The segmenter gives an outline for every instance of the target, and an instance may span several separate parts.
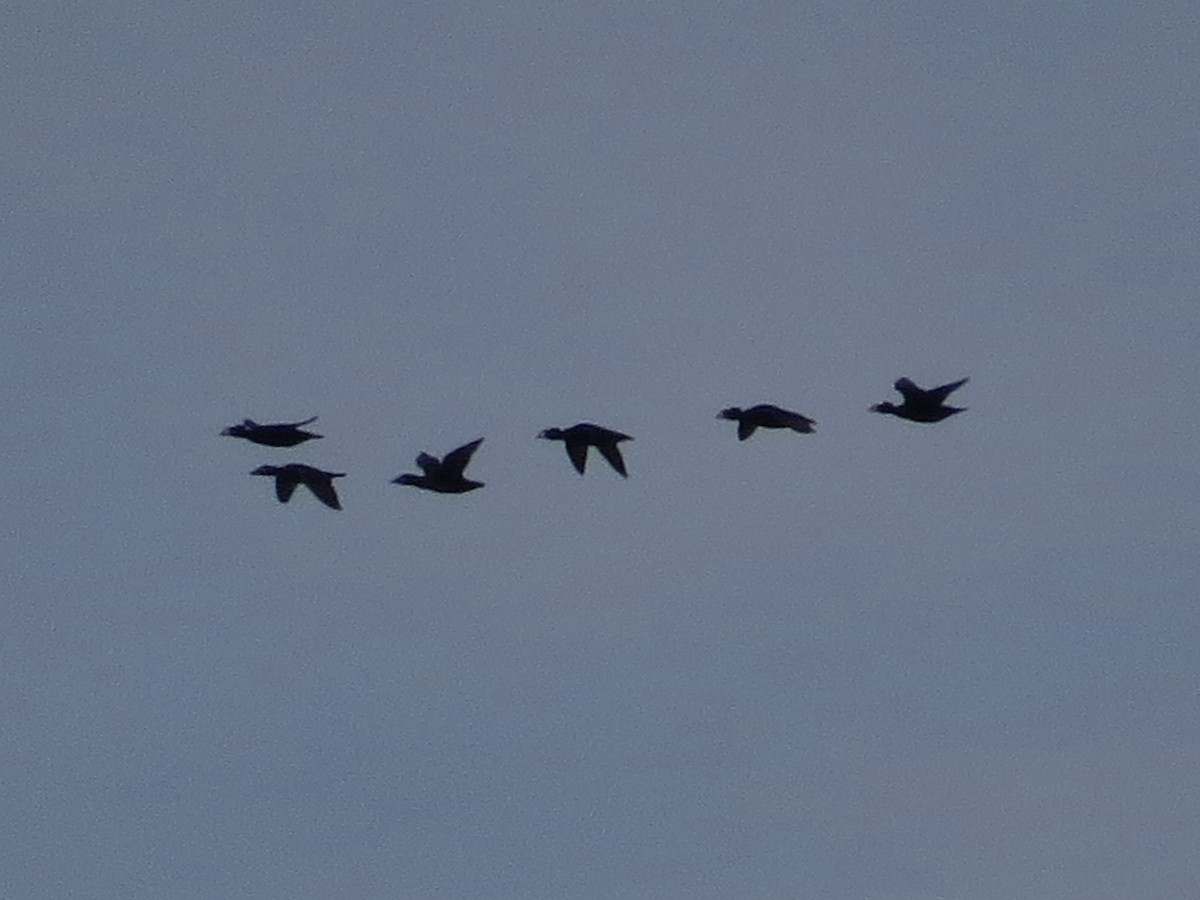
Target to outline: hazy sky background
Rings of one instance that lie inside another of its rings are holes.
[[[0,895],[16,898],[858,898],[862,900],[1096,900],[1200,895],[1200,533],[1197,398],[1200,394],[1200,14],[1193,3],[562,2],[85,4],[12,2],[0,16],[0,195],[6,521],[0,552]],[[627,482],[599,464],[582,480],[538,430],[584,419],[629,432]],[[422,449],[438,454],[483,435],[470,474],[488,486],[468,496],[437,496],[388,484]],[[867,413],[901,374],[927,385],[972,376],[956,399],[970,411],[933,427]],[[286,508],[251,468],[291,460],[343,471],[341,514],[300,492]],[[742,445],[717,410],[763,401],[817,418],[814,436],[762,432]],[[314,416],[325,439],[286,451],[216,437],[231,422]]]

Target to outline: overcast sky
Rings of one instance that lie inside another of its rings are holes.
[[[33,900],[424,898],[998,900],[1194,899],[1200,892],[1200,459],[1195,407],[1200,391],[1200,17],[1193,3],[734,2],[100,3],[11,2],[0,15],[0,366],[3,370],[5,514],[0,549],[0,896]],[[970,411],[930,427],[867,412],[903,374],[927,386],[972,377],[954,399]],[[628,432],[626,481],[595,459],[584,479],[538,430],[582,420]],[[438,454],[483,435],[469,473],[486,488],[448,497],[388,484],[422,450]],[[301,491],[284,507],[253,467],[294,461],[343,472],[341,513]],[[743,445],[717,410],[772,401],[817,419],[816,435],[760,432]],[[216,436],[242,417],[278,422],[314,416],[323,439],[286,451]]]

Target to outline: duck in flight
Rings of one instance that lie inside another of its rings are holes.
[[[945,405],[945,399],[953,392],[966,384],[969,378],[964,378],[960,380],[930,389],[922,389],[905,376],[894,382],[894,387],[903,397],[903,403],[899,405],[889,402],[881,402],[870,407],[870,411],[894,415],[914,422],[933,423],[941,421],[966,409]]]
[[[580,423],[565,429],[550,428],[539,433],[538,438],[564,441],[568,457],[579,474],[584,475],[586,465],[588,448],[595,447],[608,463],[623,477],[628,477],[625,465],[618,446],[620,442],[633,439],[628,435],[590,423]]]
[[[317,420],[315,416],[303,421],[292,423],[259,424],[250,419],[245,419],[242,423],[231,426],[220,432],[220,436],[240,437],[261,445],[276,447],[293,447],[312,439],[323,438],[321,435],[302,430],[300,428]]]
[[[275,492],[280,503],[287,503],[298,486],[303,484],[325,505],[336,510],[342,509],[331,479],[344,477],[345,473],[328,472],[303,464],[291,463],[283,466],[263,465],[254,470],[249,474],[263,476],[271,476],[275,478]]]
[[[789,429],[802,434],[814,433],[816,422],[804,415],[769,404],[760,404],[744,410],[737,407],[726,408],[719,413],[717,418],[738,422],[737,436],[740,441],[746,441],[758,428],[775,429]]]
[[[480,438],[453,450],[440,460],[422,451],[416,459],[416,464],[425,474],[403,474],[394,479],[391,483],[416,487],[441,493],[465,493],[484,486],[481,482],[466,479],[463,473],[472,456],[484,439]]]

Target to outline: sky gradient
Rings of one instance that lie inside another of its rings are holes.
[[[939,900],[1190,898],[1200,891],[1199,437],[1200,17],[1192,4],[787,3],[207,3],[182,8],[116,0],[91,4],[13,3],[0,16],[0,161],[7,516],[0,553],[0,895],[24,898],[829,898]],[[969,411],[929,427],[867,412],[902,374],[926,386],[971,376],[952,400]],[[582,420],[625,431],[626,481],[595,459],[583,479],[539,430]],[[423,450],[437,455],[483,435],[469,473],[487,487],[460,497],[389,485]],[[342,472],[340,514],[301,492],[285,507],[252,468],[293,461]],[[816,418],[816,435],[764,432],[741,444],[718,410],[766,401]],[[323,440],[283,451],[216,436],[242,417],[281,422],[314,416]]]

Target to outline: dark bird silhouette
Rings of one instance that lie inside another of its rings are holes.
[[[726,408],[719,413],[717,418],[738,421],[738,440],[743,441],[749,438],[757,428],[778,429],[790,429],[796,432],[806,434],[815,432],[815,421],[801,414],[768,404],[760,404],[744,410],[737,407]]]
[[[945,401],[949,394],[966,384],[968,378],[926,390],[919,387],[908,378],[902,377],[894,383],[894,388],[904,397],[904,403],[897,405],[885,401],[870,407],[870,411],[889,414],[916,422],[933,423],[941,421],[966,409],[944,405]]]
[[[292,447],[312,439],[322,438],[324,436],[299,429],[317,420],[315,416],[300,422],[289,423],[259,424],[247,418],[241,423],[229,427],[220,432],[220,436],[240,437],[261,445],[276,447]]]
[[[342,509],[331,479],[344,477],[345,473],[328,472],[303,464],[291,463],[283,466],[261,465],[249,474],[274,477],[276,496],[281,503],[287,503],[298,485],[304,484],[324,505],[336,510]]]
[[[422,451],[416,459],[416,465],[424,471],[424,475],[410,474],[401,474],[390,483],[412,486],[441,493],[465,493],[484,486],[483,483],[464,478],[463,473],[473,454],[482,442],[483,437],[449,452],[442,461]]]
[[[582,475],[585,471],[588,447],[594,446],[615,470],[624,477],[628,477],[624,462],[618,446],[621,441],[632,440],[631,436],[590,423],[581,423],[565,429],[550,428],[541,432],[538,437],[543,439],[564,441],[568,456],[577,471]]]

